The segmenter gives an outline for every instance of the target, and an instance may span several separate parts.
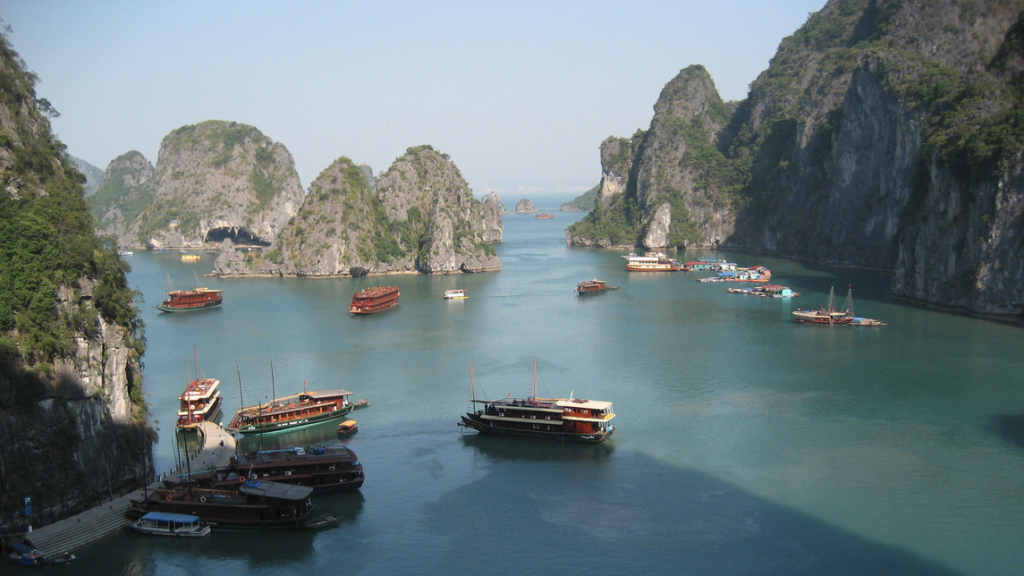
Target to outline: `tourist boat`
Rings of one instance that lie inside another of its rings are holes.
[[[164,484],[169,488],[180,488],[189,484],[209,488],[232,489],[244,482],[266,481],[311,487],[316,494],[349,491],[359,489],[364,481],[363,467],[354,452],[345,446],[331,446],[298,447],[276,450],[263,450],[233,455],[228,465],[215,470],[183,475],[177,479],[165,479]]]
[[[131,256],[135,253],[131,250],[118,250],[118,254],[121,256]]]
[[[571,396],[567,399],[546,399],[536,397],[536,360],[534,360],[533,395],[526,398],[515,398],[511,396],[498,400],[476,400],[475,395],[475,383],[472,384],[474,404],[484,404],[483,408],[463,415],[459,425],[487,434],[536,439],[596,443],[604,441],[616,430],[609,422],[615,417],[611,402],[576,399]],[[471,365],[471,383],[473,378]]]
[[[327,421],[341,418],[353,410],[355,406],[348,400],[352,393],[346,390],[338,389],[319,392],[305,392],[272,400],[264,404],[240,408],[225,429],[245,435],[280,432]]]
[[[642,256],[632,253],[622,257],[628,260],[626,268],[629,271],[676,271],[683,270],[683,266],[676,260],[671,259],[661,252],[648,252]]]
[[[363,315],[368,314],[372,314],[393,308],[398,305],[400,294],[398,286],[376,286],[359,291],[353,295],[349,310],[353,314]]]
[[[151,535],[179,537],[203,537],[209,535],[212,527],[201,521],[199,517],[194,515],[159,512],[149,512],[131,524],[132,528],[139,532]]]
[[[534,217],[537,219],[553,219],[555,215],[548,213],[539,213]]]
[[[835,304],[834,286],[830,291],[826,305],[818,310],[802,310],[792,311],[795,321],[805,324],[814,324],[841,325],[850,324],[854,318],[852,304],[852,288],[848,293],[846,301],[841,309],[836,309]]]
[[[163,312],[181,312],[212,308],[220,306],[223,299],[222,290],[203,287],[198,287],[198,281],[194,274],[195,287],[190,290],[172,290],[167,292],[168,296],[157,309]]]
[[[179,399],[179,409],[177,413],[177,429],[193,429],[201,423],[213,421],[220,411],[222,400],[219,389],[220,380],[211,378],[196,379],[189,382]]]
[[[592,280],[583,281],[577,284],[575,291],[577,294],[582,295],[603,292],[609,289],[617,289],[617,287],[608,287],[605,281],[601,281],[596,278]]]
[[[313,487],[265,481],[242,481],[237,484],[235,489],[202,488],[189,484],[170,489],[160,488],[150,491],[144,500],[131,500],[130,514],[140,516],[151,511],[195,516],[214,527],[270,529],[274,528],[302,528],[308,526],[314,506],[310,499]]]
[[[468,298],[468,297],[463,289],[454,289],[450,290],[446,290],[444,293],[444,299],[449,300],[453,300],[464,299]]]
[[[337,432],[338,436],[347,436],[356,433],[358,430],[358,426],[356,420],[346,420],[338,425]]]
[[[202,255],[198,254],[194,254],[182,253],[180,257],[182,262],[195,262],[200,261]]]

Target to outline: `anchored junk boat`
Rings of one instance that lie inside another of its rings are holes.
[[[576,399],[571,396],[567,399],[549,399],[536,397],[536,360],[534,361],[533,395],[526,398],[515,398],[511,396],[496,401],[476,399],[471,365],[470,369],[474,404],[484,404],[483,408],[463,415],[459,425],[487,434],[537,439],[595,443],[602,442],[614,432],[615,426],[609,423],[615,417],[611,402]]]
[[[177,480],[164,479],[165,486],[172,488],[191,483],[200,486],[224,489],[233,488],[244,482],[267,481],[312,487],[314,494],[350,491],[361,488],[365,478],[362,465],[352,450],[345,446],[314,446],[233,454],[228,465],[217,470],[183,475]]]
[[[399,286],[378,286],[365,289],[355,293],[352,298],[349,309],[351,313],[359,315],[372,314],[386,310],[397,306],[400,297]]]
[[[197,278],[193,272],[194,280],[194,288],[190,290],[171,290],[167,292],[168,298],[155,308],[163,312],[184,312],[217,307],[221,305],[223,300],[222,290],[199,287]]]
[[[608,287],[605,281],[603,281],[596,279],[583,281],[577,284],[575,291],[577,294],[582,295],[603,292],[609,289],[615,289],[618,287]]]
[[[225,429],[245,435],[278,432],[341,418],[353,410],[355,406],[348,399],[353,393],[347,390],[337,389],[335,390],[305,392],[275,399],[260,405],[244,407],[238,410]]]
[[[215,527],[242,528],[301,528],[317,524],[321,519],[309,519],[314,507],[309,498],[313,491],[312,487],[265,481],[245,481],[237,484],[235,489],[200,488],[190,485],[168,489],[156,489],[150,492],[144,500],[132,500],[130,513],[139,516],[149,512],[160,512],[195,516]]]
[[[792,313],[796,322],[806,324],[844,325],[852,322],[854,318],[852,303],[852,289],[848,291],[848,295],[842,309],[835,308],[835,300],[834,287],[831,287],[826,305],[816,310],[801,310],[793,311]]]
[[[219,413],[222,401],[222,397],[219,390],[220,381],[212,378],[198,378],[198,353],[196,347],[195,374],[194,380],[188,381],[189,373],[188,364],[186,358],[186,387],[179,398],[179,406],[176,425],[179,429],[193,429],[203,422],[213,421]]]
[[[210,378],[196,379],[189,382],[179,399],[180,406],[177,414],[178,418],[176,424],[179,429],[193,429],[203,422],[213,421],[219,413],[222,400],[219,389],[220,380]]]

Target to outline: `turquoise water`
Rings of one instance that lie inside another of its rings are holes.
[[[775,280],[803,294],[792,301],[728,294],[725,285],[698,283],[694,274],[626,274],[621,253],[566,247],[563,230],[580,215],[557,213],[554,220],[507,216],[500,274],[320,280],[200,278],[204,285],[225,289],[225,305],[218,310],[168,315],[153,310],[166,292],[168,275],[176,288],[191,287],[193,268],[200,274],[212,269],[214,255],[204,255],[201,264],[183,264],[175,251],[132,255],[130,283],[145,294],[147,396],[162,436],[154,454],[158,471],[175,465],[175,405],[197,348],[201,375],[222,380],[225,422],[239,405],[309,389],[347,388],[373,405],[353,413],[361,430],[348,442],[365,466],[367,481],[360,492],[316,498],[317,507],[342,517],[340,526],[317,532],[218,532],[199,542],[177,542],[126,534],[81,551],[77,570],[113,574],[449,574],[475,572],[490,574],[1010,574],[1024,566],[1024,330],[892,304],[887,296],[888,275],[873,271],[833,269],[739,253],[690,252],[684,257],[715,256],[772,269]],[[537,358],[539,394],[613,401],[618,429],[610,441],[598,446],[559,445],[476,436],[455,426],[469,404],[472,363],[478,398],[530,393],[532,357]],[[791,310],[820,306],[833,284],[840,298],[852,284],[857,314],[889,322],[883,328],[803,326],[791,321]],[[372,282],[399,284],[403,295],[398,309],[372,317],[352,317],[345,308],[354,291]],[[262,439],[267,447],[336,442],[331,424]],[[620,289],[579,298],[573,291],[576,282],[597,277]],[[448,302],[440,296],[448,288],[466,288],[469,300]]]

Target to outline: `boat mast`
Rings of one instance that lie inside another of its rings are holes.
[[[271,366],[272,384],[272,394],[271,399],[272,397],[272,402],[277,399],[276,398],[276,390],[275,383],[274,368],[272,360],[270,362]]]
[[[473,367],[472,363],[469,364],[470,370],[471,382],[471,386],[472,406],[475,406],[476,401],[475,396],[475,383],[473,371]]]
[[[242,385],[240,375],[240,370],[238,366],[236,364],[236,369],[238,376],[239,389],[240,399],[240,407],[244,408],[245,406],[242,393]]]
[[[537,388],[537,378],[536,363],[536,359],[534,355],[533,360],[533,392],[532,399],[535,400],[537,396],[536,390]]]

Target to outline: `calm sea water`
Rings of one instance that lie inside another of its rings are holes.
[[[244,403],[309,390],[346,388],[373,405],[353,414],[361,430],[348,442],[365,466],[367,481],[360,492],[315,498],[316,505],[343,518],[339,526],[318,532],[217,532],[202,541],[169,541],[127,533],[81,551],[75,571],[124,575],[359,574],[923,574],[1004,575],[1024,568],[1024,332],[1018,328],[895,305],[887,297],[888,276],[874,271],[830,269],[740,253],[690,252],[682,257],[712,256],[771,267],[775,280],[803,294],[792,301],[727,294],[726,285],[697,283],[694,274],[626,274],[621,253],[566,247],[563,230],[581,215],[557,213],[554,220],[507,216],[500,274],[322,280],[201,278],[202,284],[226,291],[223,308],[193,314],[161,315],[154,310],[171,283],[181,289],[212,268],[214,255],[204,255],[200,264],[182,264],[176,251],[131,256],[130,283],[145,294],[147,397],[162,437],[155,449],[156,468],[168,471],[175,463],[174,411],[197,348],[200,374],[222,380],[225,420]],[[529,394],[536,356],[540,394],[613,401],[619,428],[610,441],[598,446],[560,445],[475,436],[455,426],[469,406],[471,363],[479,398]],[[820,306],[833,284],[840,298],[852,284],[857,314],[887,321],[884,328],[812,327],[791,322],[792,309]],[[403,295],[398,309],[369,318],[346,313],[351,293],[369,283],[398,283]],[[333,424],[264,438],[267,447],[335,443]],[[576,282],[597,277],[621,289],[583,298],[573,293]],[[441,293],[455,287],[467,289],[469,300],[446,303]]]

